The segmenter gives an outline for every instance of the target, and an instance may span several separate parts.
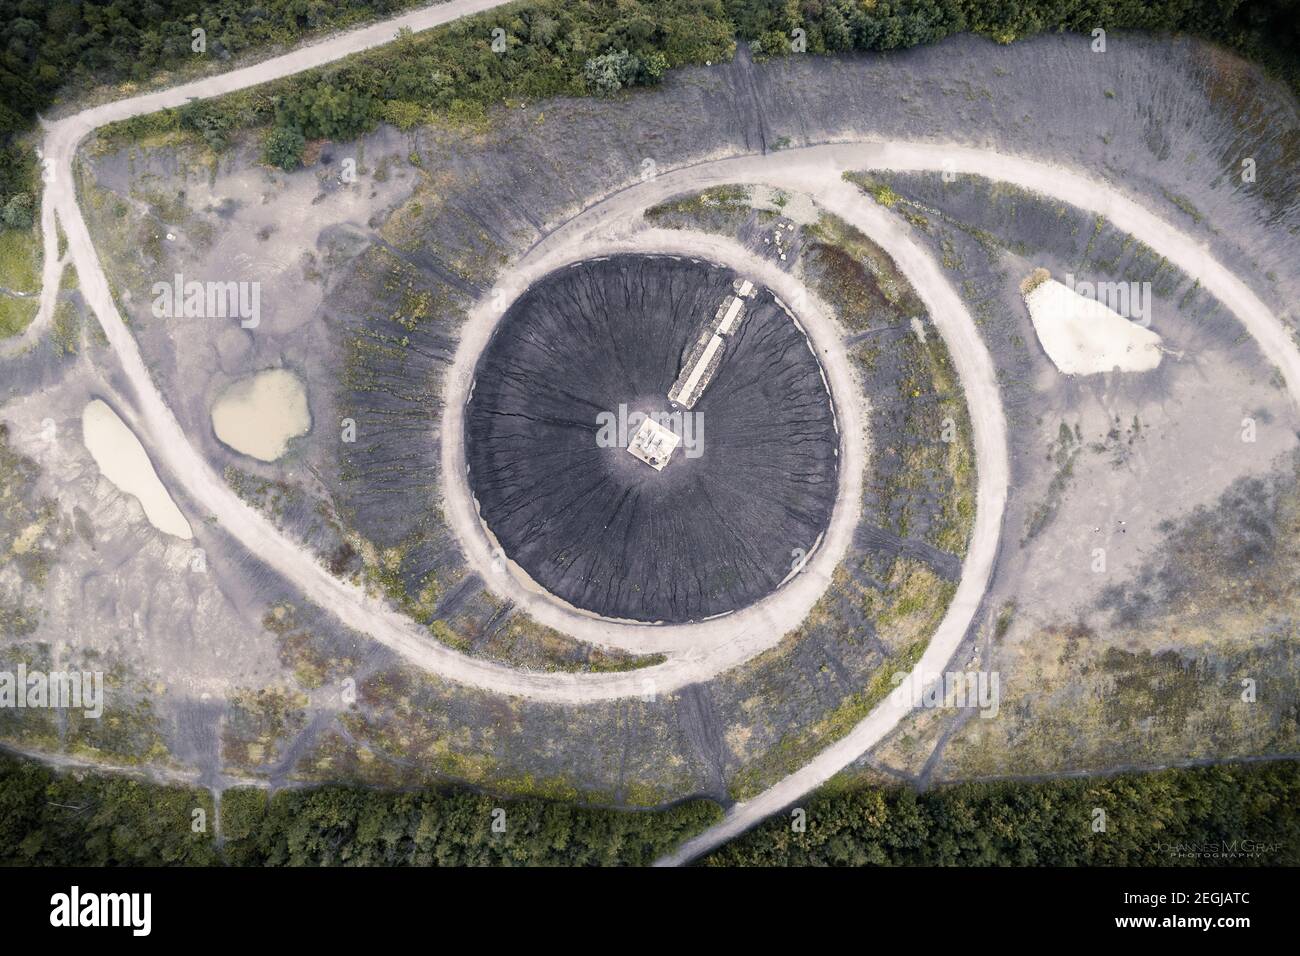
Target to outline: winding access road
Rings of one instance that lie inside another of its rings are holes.
[[[41,221],[62,226],[85,300],[95,314],[134,391],[135,407],[120,410],[149,450],[164,477],[200,513],[215,515],[222,528],[286,579],[308,599],[333,613],[342,623],[385,644],[413,664],[455,683],[545,702],[575,705],[632,696],[666,694],[712,677],[772,646],[801,622],[825,586],[850,537],[856,514],[863,452],[860,441],[848,440],[841,471],[852,478],[843,486],[830,531],[806,569],[787,586],[743,613],[671,629],[624,625],[568,614],[547,596],[532,595],[523,604],[544,623],[553,622],[582,639],[636,653],[665,653],[664,663],[625,673],[565,674],[530,672],[467,656],[435,641],[413,622],[355,586],[333,577],[315,557],[241,500],[190,442],[150,375],[135,340],[119,314],[76,197],[71,165],[78,145],[92,130],[108,123],[267,82],[392,40],[398,28],[425,29],[495,5],[472,0],[445,4],[339,36],[239,70],[135,98],[101,105],[47,125],[44,152],[47,174]],[[979,480],[976,526],[958,593],[930,645],[947,659],[966,633],[991,575],[1007,481],[1004,423],[991,360],[966,309],[901,223],[838,179],[843,168],[825,163],[817,149],[693,165],[618,191],[566,222],[533,247],[510,271],[510,282],[522,287],[560,262],[625,247],[713,258],[756,275],[791,303],[804,297],[793,278],[774,268],[757,268],[739,247],[702,236],[644,230],[640,211],[672,194],[751,177],[789,189],[808,191],[812,184],[827,207],[877,238],[917,289],[953,352],[971,409]],[[840,411],[849,418],[844,431],[857,435],[843,351],[832,322],[811,302],[800,317],[828,367]],[[491,587],[503,586],[492,573],[489,553],[475,551],[475,539],[455,523]],[[488,300],[471,313],[471,329],[491,331]],[[42,291],[42,314],[52,310],[58,283],[56,273]],[[462,403],[449,400],[448,408],[459,415]],[[468,333],[460,354],[475,346]],[[458,455],[458,442],[443,443]],[[453,512],[462,503],[449,496]],[[48,229],[47,250],[56,240]]]
[[[617,248],[641,249],[717,258],[735,253],[713,239],[679,233],[672,237],[632,225],[646,207],[677,193],[737,182],[755,182],[811,194],[818,204],[864,231],[890,255],[921,298],[952,353],[970,410],[978,470],[977,510],[974,530],[957,594],[919,663],[919,674],[942,672],[975,617],[993,569],[1008,484],[1006,426],[991,359],[961,299],[905,224],[840,178],[844,170],[944,171],[1008,181],[1107,217],[1113,225],[1159,251],[1228,307],[1280,367],[1294,399],[1300,394],[1300,353],[1283,325],[1243,282],[1213,259],[1207,247],[1164,222],[1112,185],[1053,164],[991,150],[936,143],[862,142],[809,147],[690,165],[613,193],[557,228],[517,263],[509,278],[522,286],[555,263]],[[72,157],[84,136],[107,123],[250,87],[390,42],[400,28],[422,31],[500,5],[502,0],[455,0],[342,34],[251,66],[139,97],[108,103],[46,125],[43,155],[47,174],[41,217],[46,239],[42,297],[34,336],[52,316],[62,264],[57,255],[56,218],[69,241],[65,260],[76,266],[85,300],[93,310],[135,393],[136,409],[121,409],[169,481],[182,489],[190,504],[216,516],[225,531],[346,625],[369,635],[442,679],[492,691],[560,704],[579,704],[647,693],[667,693],[718,674],[771,644],[802,618],[809,592],[824,586],[823,567],[765,601],[759,627],[701,633],[697,648],[661,648],[662,635],[637,635],[601,621],[582,637],[640,652],[661,649],[670,655],[666,663],[627,674],[532,674],[466,656],[436,643],[407,619],[328,573],[312,555],[239,499],[189,441],[148,372],[136,343],[118,313],[77,201],[72,175]],[[911,709],[901,687],[845,736],[804,767],[753,799],[733,806],[721,823],[698,836],[661,862],[682,864],[724,842],[818,786],[884,737]],[[833,363],[835,347],[814,317],[807,331]],[[470,319],[478,329],[488,321],[477,309]],[[829,543],[819,550],[829,561],[836,553]],[[542,615],[564,611],[537,605]],[[470,538],[471,560],[480,561]]]

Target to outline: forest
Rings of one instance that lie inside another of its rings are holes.
[[[1300,763],[1279,761],[1035,782],[966,783],[917,792],[908,788],[884,789],[869,787],[824,792],[803,804],[803,832],[796,832],[791,814],[778,815],[710,855],[703,863],[718,866],[1292,866],[1300,862]]]
[[[721,818],[722,809],[711,801],[693,800],[655,811],[624,811],[533,799],[507,800],[451,786],[403,793],[339,786],[267,792],[252,788],[226,790],[221,800],[222,845],[216,845],[212,797],[204,790],[142,782],[115,776],[59,772],[35,762],[0,755],[0,865],[466,866],[497,865],[644,865]],[[1300,862],[1300,763],[1264,762],[1030,783],[968,783],[927,790],[855,786],[824,791],[802,803],[803,831],[796,831],[793,812],[780,813],[701,861],[710,866],[1295,865]]]
[[[221,793],[221,849],[216,840],[216,813],[211,794],[204,790],[82,772],[59,773],[40,763],[0,754],[0,865],[38,866],[203,865],[267,866],[318,866],[643,865],[721,817],[719,806],[699,799],[656,811],[620,811],[538,799],[502,800],[460,788],[440,788],[411,793],[334,786],[279,791],[269,799],[265,790],[238,787]]]

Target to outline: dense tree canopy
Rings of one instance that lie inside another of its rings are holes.
[[[955,785],[918,794],[909,789],[864,788],[816,796],[805,803],[805,831],[794,832],[789,814],[776,815],[750,833],[715,852],[705,862],[712,866],[753,865],[1129,866],[1296,865],[1300,858],[1300,762],[1279,762],[1211,767],[1037,783],[992,783]],[[1097,810],[1104,811],[1104,829],[1097,829]]]
[[[208,794],[202,791],[144,783],[120,777],[59,774],[40,764],[0,756],[0,865],[104,866],[127,865],[205,865],[220,862],[209,832],[213,808]],[[195,831],[195,810],[202,811],[202,830]]]
[[[709,801],[691,801],[663,811],[616,811],[538,800],[507,801],[461,790],[396,793],[326,786],[312,791],[281,791],[268,801],[263,791],[230,791],[223,802],[227,858],[234,865],[478,866],[483,865],[647,865],[681,841],[720,818],[722,809]]]
[[[41,764],[0,756],[0,865],[329,865],[438,866],[469,865],[644,865],[721,817],[721,808],[709,801],[692,801],[659,811],[617,811],[535,799],[503,800],[455,788],[399,793],[333,786],[280,792],[268,800],[265,790],[231,789],[222,795],[223,850],[216,850],[212,799],[207,791],[139,782],[120,777],[58,773]],[[204,812],[197,830],[195,810]]]
[[[337,786],[275,793],[246,788],[224,791],[221,806],[224,847],[215,848],[211,799],[206,791],[138,782],[119,777],[58,773],[41,764],[0,756],[0,865],[368,865],[401,866],[511,865],[645,865],[722,817],[718,805],[698,799],[659,811],[617,811],[535,799],[505,800],[453,787],[401,793]],[[1300,762],[1280,761],[1033,783],[963,784],[917,794],[911,789],[860,787],[812,796],[804,804],[806,830],[796,833],[784,812],[706,858],[706,865],[1295,865],[1300,862]],[[208,826],[196,832],[194,811],[203,809]],[[1105,810],[1105,831],[1095,829],[1097,809]]]

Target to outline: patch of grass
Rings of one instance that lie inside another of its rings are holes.
[[[0,228],[0,288],[18,292],[37,292],[40,287],[40,268],[42,253],[39,235],[36,231],[28,229]]]
[[[878,497],[875,510],[894,533],[907,538],[922,508],[929,520],[923,533],[926,541],[959,557],[965,553],[975,518],[976,478],[972,430],[962,388],[943,338],[928,320],[925,308],[889,257],[863,234],[836,217],[824,213],[807,231],[805,276],[820,297],[834,308],[837,318],[849,331],[874,334],[850,353],[863,374],[869,394],[893,388],[898,398],[886,404],[901,418],[901,436],[892,440],[888,455],[901,460],[899,469],[878,468],[875,480]],[[932,515],[935,499],[940,503],[938,514]],[[890,353],[887,361],[881,362],[882,350]]]
[[[845,180],[856,185],[874,200],[885,208],[894,209],[902,198],[893,190],[891,186],[865,173],[851,171],[847,171],[842,175]]]
[[[308,698],[301,692],[280,687],[236,691],[230,698],[231,707],[223,724],[222,739],[222,758],[225,763],[248,770],[253,770],[275,761],[280,747],[305,726]]]
[[[70,302],[60,301],[55,311],[52,327],[52,338],[56,352],[63,355],[75,355],[79,349],[82,330],[80,313]]]
[[[301,496],[301,491],[297,486],[285,481],[265,478],[230,465],[222,472],[226,481],[240,498],[274,518],[281,518],[287,508]]]
[[[699,229],[712,232],[733,233],[752,214],[750,187],[743,185],[724,185],[704,191],[671,199],[646,210],[644,216],[650,223],[663,228],[686,229]]]
[[[1002,684],[1003,716],[995,721],[973,721],[948,745],[945,776],[1051,772],[1183,759],[1220,759],[1247,754],[1288,753],[1300,751],[1300,653],[1293,626],[1300,610],[1300,461],[1295,459],[1269,477],[1244,479],[1233,486],[1212,506],[1200,508],[1165,528],[1165,536],[1146,549],[1148,558],[1104,592],[1082,621],[1057,620],[1031,627],[1028,620],[998,645],[999,668],[1010,677]]]
[[[847,697],[836,707],[809,726],[785,735],[759,759],[751,762],[734,775],[728,786],[730,795],[738,801],[750,799],[810,760],[829,745],[844,737],[880,703],[895,688],[894,673],[909,672],[924,652],[929,640],[928,633],[892,655],[881,664],[863,690]]]
[[[0,422],[0,570],[16,577],[19,590],[25,585],[39,589],[45,586],[49,570],[57,559],[60,540],[57,501],[41,496],[37,492],[40,468],[35,461],[19,453],[9,442],[9,426]],[[0,582],[0,597],[9,589]]]
[[[823,213],[816,222],[804,228],[809,241],[806,247],[807,267],[820,296],[835,308],[837,319],[850,331],[859,331],[898,323],[925,313],[923,304],[883,250],[857,229],[835,216]]]
[[[336,683],[346,676],[356,673],[360,661],[346,655],[329,653],[321,647],[310,630],[300,622],[297,608],[288,604],[278,604],[264,615],[262,623],[264,628],[276,637],[279,658],[282,664],[291,671],[298,685],[307,690],[315,690],[329,683]]]
[[[167,761],[170,756],[162,732],[163,725],[145,688],[121,669],[112,669],[104,675],[106,703],[102,716],[96,719],[84,716],[83,712],[75,709],[67,711],[66,749],[69,753],[90,759],[138,765]]]
[[[635,655],[615,649],[606,649],[578,641],[554,629],[541,624],[526,614],[514,613],[505,626],[493,634],[486,646],[479,648],[479,652],[494,659],[505,660],[516,666],[547,671],[578,672],[626,672],[661,663],[667,658],[661,654]]]
[[[910,421],[921,415],[925,422],[924,429],[931,434],[931,440],[919,446],[926,452],[923,468],[948,477],[950,484],[941,500],[940,514],[927,532],[927,539],[938,548],[960,556],[965,555],[974,523],[977,487],[972,428],[966,402],[946,345],[937,331],[930,331],[925,342],[916,345],[935,400],[929,408],[918,404],[909,415],[909,428],[919,428],[921,424]],[[937,425],[938,441],[932,437]]]
[[[1161,192],[1167,200],[1181,211],[1190,217],[1195,223],[1199,224],[1204,217],[1197,207],[1186,197],[1180,194],[1172,192],[1162,187]]]
[[[39,310],[39,301],[34,298],[17,298],[0,293],[0,338],[6,338],[20,334],[31,324]]]
[[[1000,608],[994,624],[993,637],[995,641],[1001,641],[1007,634],[1015,618],[1016,606],[1015,601],[1008,601]]]

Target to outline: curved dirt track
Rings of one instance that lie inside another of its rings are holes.
[[[645,228],[641,210],[691,186],[681,185],[675,174],[621,193],[584,211],[537,244],[510,271],[511,291],[520,292],[542,277],[575,262],[616,253],[664,253],[709,260],[734,269],[772,291],[785,302],[802,302],[796,314],[818,353],[830,384],[841,435],[840,489],[829,527],[801,573],[761,601],[726,616],[687,624],[664,626],[614,622],[583,612],[528,584],[527,577],[513,568],[502,574],[493,565],[494,547],[483,527],[467,478],[464,445],[454,438],[463,434],[465,408],[476,360],[500,317],[515,296],[502,296],[500,306],[489,295],[469,313],[448,382],[441,434],[454,437],[441,446],[446,518],[488,585],[542,623],[587,641],[639,654],[664,653],[671,657],[669,663],[636,672],[640,680],[651,679],[660,693],[683,685],[670,670],[672,683],[666,686],[659,674],[678,661],[691,662],[698,682],[777,644],[783,635],[798,627],[830,582],[831,574],[847,550],[858,521],[866,452],[857,402],[844,400],[857,393],[836,326],[825,308],[791,276],[768,262],[757,262],[738,242],[718,236]]]
[[[825,539],[804,572],[769,598],[734,615],[673,629],[621,625],[578,615],[550,617],[557,603],[534,593],[523,605],[544,624],[556,623],[582,639],[639,653],[665,652],[665,663],[626,673],[564,674],[526,672],[468,656],[436,642],[407,618],[352,585],[333,577],[314,557],[238,498],[191,444],[148,373],[135,340],[119,316],[68,178],[57,175],[45,199],[54,202],[83,291],[136,392],[138,412],[130,422],[166,473],[206,513],[216,515],[224,529],[342,623],[385,644],[413,664],[455,683],[546,702],[572,704],[671,692],[712,677],[777,644],[783,635],[798,626],[825,588],[856,524],[864,450],[860,441],[846,440],[841,467],[847,478]],[[815,171],[793,153],[723,160],[677,171],[617,193],[578,215],[534,247],[510,273],[520,287],[568,261],[616,251],[669,253],[706,258],[748,273],[789,302],[805,301],[799,318],[821,354],[835,395],[854,394],[834,326],[792,277],[769,264],[758,267],[736,242],[675,231],[638,228],[641,210],[677,192],[750,179],[815,194],[822,204],[875,238],[913,284],[950,345],[971,413],[979,478],[976,523],[960,587],[930,645],[947,660],[969,628],[992,571],[1007,483],[1005,428],[991,360],[959,298],[902,225],[838,178],[840,170],[817,161]],[[492,586],[491,551],[474,547],[474,533],[482,533],[470,499],[460,500],[448,490],[448,517]],[[470,316],[459,355],[477,355],[474,331],[489,331],[497,316],[488,296]],[[444,446],[444,475],[458,476],[448,487],[463,485],[463,449],[454,441]],[[842,433],[860,438],[855,403],[840,401]],[[460,434],[446,418],[463,413],[463,403],[449,401],[443,434]]]
[[[72,187],[71,160],[81,139],[99,125],[272,80],[389,41],[400,26],[422,29],[495,6],[482,0],[455,1],[331,39],[247,68],[148,95],[95,107],[48,126],[44,153],[53,170],[43,200],[43,220],[56,215],[68,239],[68,257],[77,267],[83,296],[96,315],[135,392],[138,413],[126,415],[167,476],[239,542],[347,626],[377,639],[413,664],[455,683],[540,701],[574,704],[671,691],[709,678],[778,643],[783,634],[797,627],[824,589],[856,523],[862,455],[861,442],[846,441],[841,469],[849,476],[825,539],[803,572],[768,599],[740,613],[684,627],[697,629],[686,641],[666,629],[626,626],[575,617],[560,624],[580,638],[638,653],[666,653],[665,663],[628,673],[582,674],[531,673],[467,656],[438,643],[402,615],[333,576],[303,548],[281,534],[267,519],[241,501],[191,444],[148,373],[136,343],[118,313]],[[619,249],[700,255],[749,273],[789,302],[806,302],[804,289],[776,268],[756,269],[738,245],[686,234],[643,230],[619,244],[610,242],[620,224],[637,223],[640,210],[674,193],[761,174],[759,180],[805,192],[816,181],[825,206],[877,238],[918,291],[953,352],[971,411],[979,476],[976,524],[960,588],[931,644],[949,655],[967,631],[991,572],[1006,487],[1005,428],[990,359],[963,304],[900,225],[838,179],[841,169],[820,162],[813,150],[721,161],[682,169],[617,193],[570,220],[535,246],[510,273],[521,288],[560,262]],[[799,316],[826,363],[834,394],[853,395],[833,324],[810,305]],[[853,402],[841,402],[843,434],[859,437]],[[535,595],[527,608],[544,624],[554,604]],[[470,316],[474,328],[489,327],[491,303],[485,300]],[[490,552],[474,553],[474,537],[458,527],[484,570],[490,575]],[[478,353],[468,331],[457,355]],[[49,287],[42,289],[42,312],[57,292]],[[463,476],[463,462],[443,474]],[[463,406],[453,401],[447,407],[459,415]]]
[[[556,230],[526,256],[512,278],[525,284],[530,265],[581,247],[611,249],[604,241],[649,204],[673,194],[731,182],[760,182],[811,194],[821,205],[865,232],[889,253],[920,296],[947,341],[966,394],[973,427],[979,480],[975,528],[957,594],[917,667],[923,674],[941,671],[964,636],[980,605],[995,559],[1008,478],[1004,419],[990,358],[966,309],[927,253],[911,237],[907,227],[839,178],[844,169],[947,170],[1007,180],[1102,215],[1192,275],[1238,317],[1281,369],[1294,399],[1300,392],[1300,354],[1285,327],[1252,292],[1197,243],[1109,185],[1055,166],[989,150],[919,143],[862,143],[822,146],[690,166],[613,195]],[[432,642],[401,616],[332,577],[312,557],[239,500],[189,442],[149,375],[135,342],[115,308],[72,187],[71,159],[82,137],[104,123],[251,86],[390,41],[401,25],[420,30],[499,5],[489,0],[458,0],[361,29],[247,68],[164,91],[95,108],[49,126],[44,153],[54,172],[41,206],[48,260],[56,214],[68,238],[68,258],[77,268],[83,291],[134,389],[139,412],[131,423],[170,479],[182,485],[191,500],[219,518],[225,530],[349,626],[366,633],[445,679],[510,694],[563,703],[579,703],[645,693],[647,679],[660,694],[703,679],[753,655],[742,634],[703,651],[673,652],[667,663],[630,674],[566,675],[530,674],[469,658]],[[695,838],[662,862],[681,863],[727,840],[825,781],[888,733],[910,708],[900,689],[815,760],[754,799],[734,806],[721,823]],[[40,316],[51,315],[59,267],[46,261]],[[669,238],[644,229],[626,242],[668,252]],[[677,233],[675,240],[695,247],[686,254],[708,255],[711,243]],[[778,640],[784,623],[774,617],[767,622]]]

